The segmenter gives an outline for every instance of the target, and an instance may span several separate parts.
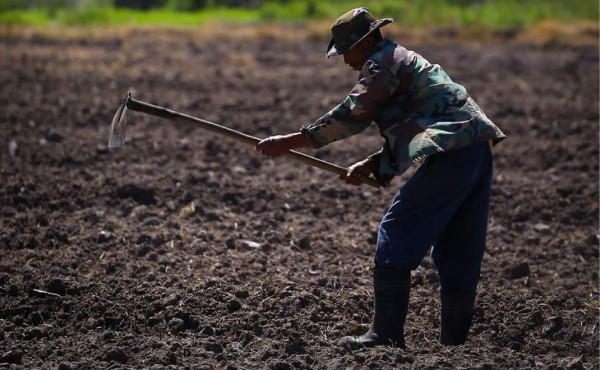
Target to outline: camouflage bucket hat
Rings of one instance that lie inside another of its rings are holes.
[[[326,58],[335,55],[341,55],[343,54],[362,40],[368,35],[379,28],[393,22],[393,18],[385,18],[378,21],[365,7],[353,9],[339,17],[334,23],[331,28],[332,38],[328,46],[326,54]]]

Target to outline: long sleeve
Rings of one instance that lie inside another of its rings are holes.
[[[344,101],[311,125],[302,127],[301,131],[309,140],[314,149],[336,141],[341,140],[361,132],[373,122],[388,102],[399,84],[398,80],[389,68],[381,68],[379,64],[370,59],[362,70],[357,83]]]

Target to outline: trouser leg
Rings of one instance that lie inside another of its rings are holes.
[[[473,316],[476,290],[480,275],[481,262],[484,255],[487,228],[492,176],[492,164],[490,158],[481,169],[481,176],[445,227],[438,241],[434,247],[432,255],[440,277],[441,308],[441,329],[440,340],[442,344],[453,345],[464,344],[471,326]]]

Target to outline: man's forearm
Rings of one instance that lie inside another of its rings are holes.
[[[299,132],[295,133],[294,133],[286,135],[286,139],[288,142],[290,150],[291,149],[309,147],[310,143],[307,137],[303,134]]]
[[[285,135],[276,135],[262,140],[256,145],[256,150],[262,154],[272,157],[276,157],[284,154],[291,149],[306,147],[310,146],[309,139],[299,132]]]

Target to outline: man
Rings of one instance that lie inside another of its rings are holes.
[[[358,133],[375,121],[385,141],[384,148],[347,168],[347,174],[340,177],[350,184],[359,185],[371,174],[385,187],[392,178],[403,173],[412,163],[423,161],[422,165],[397,193],[380,225],[374,261],[374,315],[371,328],[362,336],[344,338],[345,344],[370,346],[385,344],[405,347],[404,325],[408,307],[411,271],[416,268],[433,245],[432,255],[440,276],[441,312],[441,343],[448,345],[464,344],[472,321],[476,291],[485,244],[492,177],[491,146],[504,139],[504,135],[468,95],[464,87],[452,81],[439,65],[431,64],[418,54],[381,37],[379,28],[394,21],[390,19],[377,20],[364,8],[356,8],[341,16],[332,26],[332,38],[325,56],[343,55],[344,62],[360,73],[358,82],[344,101],[315,122],[292,134],[273,136],[260,142],[255,149],[265,155],[275,157],[291,149],[305,147],[317,148]]]

